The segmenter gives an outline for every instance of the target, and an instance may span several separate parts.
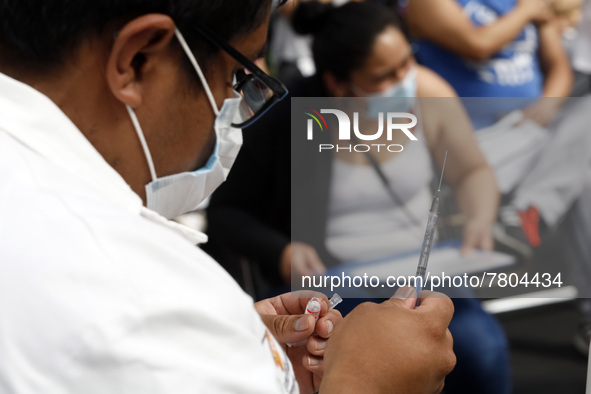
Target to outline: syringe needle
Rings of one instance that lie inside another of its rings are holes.
[[[441,173],[440,180],[438,188],[438,191],[440,191],[442,183],[444,171],[445,171],[446,162],[448,151],[445,152],[444,160]]]

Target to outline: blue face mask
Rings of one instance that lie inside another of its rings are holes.
[[[417,83],[416,75],[417,73],[416,67],[413,67],[406,75],[402,81],[393,85],[384,91],[370,94],[364,93],[364,95],[367,99],[367,117],[371,119],[378,119],[380,113],[397,112],[410,112],[414,106],[416,101]],[[355,90],[363,91],[356,86]]]
[[[133,109],[127,105],[128,111],[143,148],[153,180],[146,185],[147,208],[152,210],[169,219],[176,217],[195,209],[225,180],[237,156],[242,144],[242,131],[231,126],[234,121],[240,123],[239,113],[242,96],[234,90],[233,98],[226,98],[220,110],[217,106],[209,86],[196,59],[190,50],[180,31],[176,30],[175,33],[184,51],[191,61],[199,77],[206,92],[216,118],[214,125],[216,140],[214,151],[204,167],[194,171],[184,172],[161,177],[157,177],[152,157],[137,117]]]

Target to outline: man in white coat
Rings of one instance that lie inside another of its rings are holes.
[[[383,304],[363,304],[344,320],[324,302],[319,321],[303,313],[308,299],[285,295],[255,304],[220,266],[195,246],[207,237],[167,220],[194,208],[225,179],[241,144],[240,128],[252,122],[286,93],[282,85],[252,66],[266,40],[271,0],[125,0],[2,0],[0,10],[0,394],[230,393],[365,392],[436,392],[442,390],[444,378],[455,364],[448,324],[454,309],[448,298],[425,293],[417,309],[411,292]],[[264,103],[248,95],[255,86],[264,93]],[[305,346],[287,348],[286,344],[308,338]]]

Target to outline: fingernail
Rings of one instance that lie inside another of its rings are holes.
[[[317,340],[316,342],[315,349],[318,350],[322,350],[326,348],[326,341],[322,340]]]
[[[309,357],[308,355],[308,365],[311,366],[316,366],[320,364],[320,362],[317,358]]]
[[[402,287],[397,290],[392,298],[401,299],[406,300],[407,299],[413,294],[414,290],[412,287]]]
[[[296,321],[295,326],[295,331],[306,331],[308,328],[308,316],[302,316]]]
[[[333,321],[327,320],[326,323],[329,336],[332,332],[334,328],[334,324],[331,322]]]

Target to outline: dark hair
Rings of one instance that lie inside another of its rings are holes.
[[[199,59],[205,66],[209,57],[218,50],[190,27],[195,24],[205,25],[216,32],[224,39],[229,41],[233,38],[253,31],[262,23],[273,0],[0,0],[0,65],[17,67],[21,70],[42,72],[56,68],[64,64],[80,43],[83,38],[93,34],[102,34],[108,26],[118,28],[137,16],[152,13],[162,13],[170,16],[183,34]]]
[[[374,43],[377,36],[390,26],[401,30],[401,26],[398,18],[392,9],[367,2],[351,2],[339,7],[335,7],[331,4],[310,1],[299,5],[293,16],[292,23],[295,31],[300,34],[314,34],[314,39],[312,49],[318,75],[328,71],[340,80],[345,81],[349,80],[351,72],[363,66],[371,52]]]

